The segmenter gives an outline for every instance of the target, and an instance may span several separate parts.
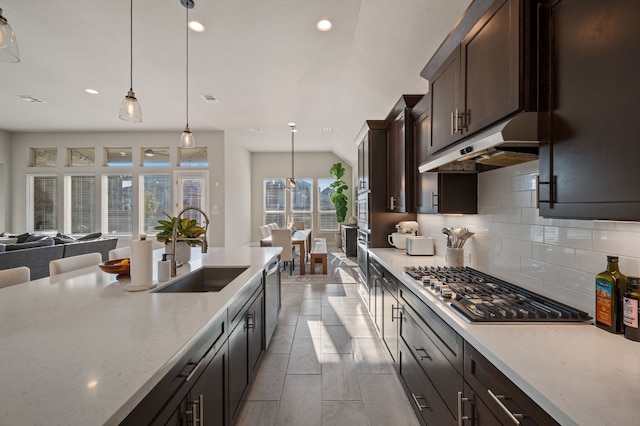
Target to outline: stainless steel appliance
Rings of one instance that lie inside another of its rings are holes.
[[[357,220],[358,228],[362,230],[368,231],[370,230],[369,213],[369,201],[370,193],[366,192],[358,195],[357,204]]]
[[[410,236],[406,241],[406,251],[408,255],[435,255],[434,241],[432,237],[418,236]]]
[[[264,270],[265,304],[265,348],[267,348],[275,330],[281,305],[281,278],[279,264],[279,256]]]
[[[515,285],[498,279],[468,267],[405,267],[405,273],[423,285],[425,289],[440,297],[443,302],[449,304],[453,309],[469,322],[585,322],[592,319],[587,313]]]
[[[358,229],[357,234],[357,251],[358,273],[360,278],[358,282],[359,291],[368,296],[369,292],[368,283],[368,258],[369,238],[369,233],[361,229]]]

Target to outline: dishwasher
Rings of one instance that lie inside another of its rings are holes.
[[[264,311],[265,319],[265,328],[264,349],[267,349],[276,327],[281,304],[281,277],[279,265],[280,261],[279,256],[267,266],[264,272],[264,299],[265,307]]]

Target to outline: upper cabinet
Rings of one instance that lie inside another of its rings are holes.
[[[417,174],[417,168],[414,158],[413,123],[411,112],[412,107],[424,96],[421,95],[403,95],[386,118],[387,131],[387,195],[388,201],[387,208],[388,212],[403,213],[410,212],[413,201],[414,182]]]
[[[430,81],[431,109],[431,138],[428,154],[433,154],[517,112],[535,110],[537,106],[536,60],[537,0],[499,0],[494,2],[488,1],[476,1],[421,74]],[[444,53],[449,55],[442,59]],[[450,45],[459,40],[458,44]]]
[[[547,89],[541,93],[542,103],[539,132],[541,137],[538,195],[540,212],[544,217],[623,220],[640,220],[640,176],[637,114],[634,94],[640,89],[640,27],[636,19],[640,16],[640,1],[563,0],[552,2],[549,10],[550,24],[547,29],[549,52],[542,57],[548,61],[542,68],[541,87]]]

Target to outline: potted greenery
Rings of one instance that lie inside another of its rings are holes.
[[[156,241],[165,243],[165,252],[171,253],[171,241],[173,229],[177,222],[176,234],[178,239],[183,238],[199,238],[206,232],[205,228],[199,226],[195,219],[187,218],[179,218],[165,214],[168,219],[158,219],[159,224],[153,228],[159,231],[156,235]],[[190,246],[202,245],[202,240],[195,240],[191,241],[176,241],[176,262],[183,263],[188,263],[190,260]]]
[[[348,201],[346,193],[348,186],[342,179],[345,173],[345,169],[340,162],[333,164],[330,170],[331,175],[336,179],[329,185],[334,191],[330,198],[335,208],[337,221],[339,223],[343,223],[345,220],[348,208]],[[338,233],[336,237],[337,242],[339,243],[340,233]]]

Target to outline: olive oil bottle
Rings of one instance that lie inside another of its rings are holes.
[[[596,276],[596,325],[601,328],[613,333],[624,333],[623,319],[622,300],[627,287],[627,277],[619,271],[618,260],[618,256],[607,256],[607,269]]]
[[[628,276],[628,287],[623,300],[623,318],[625,338],[636,341],[640,341],[640,277],[636,277]]]

